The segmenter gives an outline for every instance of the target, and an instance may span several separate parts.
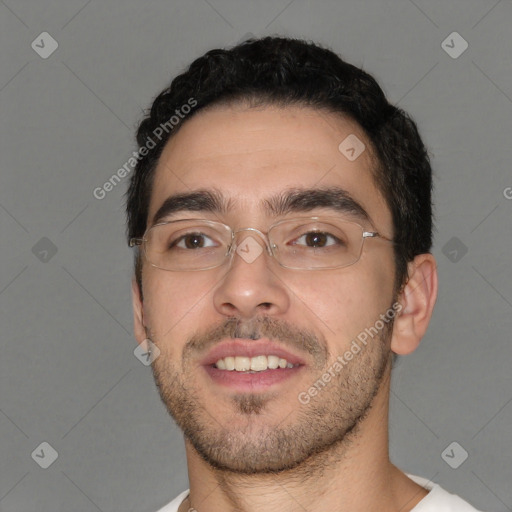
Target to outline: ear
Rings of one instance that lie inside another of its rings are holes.
[[[132,299],[134,322],[134,333],[136,340],[139,344],[143,342],[147,337],[144,320],[144,315],[143,302],[141,298],[140,290],[135,278],[134,276],[132,279]]]
[[[418,347],[421,340],[425,334],[432,315],[437,296],[438,284],[437,268],[435,259],[432,254],[422,254],[417,256],[408,265],[408,279],[397,299],[402,306],[400,313],[395,317],[391,345],[391,350],[397,354],[404,355],[411,353]]]

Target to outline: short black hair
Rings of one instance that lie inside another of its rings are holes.
[[[127,238],[142,237],[145,232],[155,169],[163,149],[170,137],[197,112],[207,107],[240,102],[284,107],[296,105],[329,111],[354,121],[362,128],[368,139],[375,162],[372,170],[377,187],[383,195],[392,214],[395,246],[395,290],[400,289],[407,280],[407,263],[419,254],[430,252],[432,244],[432,173],[428,153],[421,139],[414,121],[401,109],[390,104],[381,88],[373,77],[361,69],[344,61],[334,52],[317,44],[299,39],[279,37],[266,37],[258,39],[250,39],[230,49],[213,49],[194,61],[187,70],[173,79],[170,85],[157,96],[145,118],[141,121],[137,131],[138,146],[147,146],[150,139],[156,145],[144,155],[139,157],[126,194],[127,224]],[[142,293],[140,253],[136,252],[135,271],[139,287]]]

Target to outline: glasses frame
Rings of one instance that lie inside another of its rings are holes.
[[[248,227],[235,230],[230,226],[218,221],[214,221],[207,219],[199,219],[191,218],[160,222],[147,228],[142,237],[132,237],[129,241],[129,247],[141,247],[142,251],[147,262],[152,266],[161,270],[173,272],[192,272],[215,269],[229,262],[230,265],[238,245],[235,241],[236,235],[241,232],[250,231],[258,234],[264,241],[268,253],[281,267],[294,270],[331,270],[348,267],[358,262],[362,255],[365,239],[370,238],[378,238],[391,243],[395,243],[394,240],[383,235],[376,231],[366,231],[362,225],[356,222],[345,220],[343,222],[355,225],[361,229],[362,235],[362,239],[358,257],[354,262],[348,264],[329,267],[293,267],[282,264],[279,260],[275,252],[278,247],[271,239],[271,231],[276,227],[284,223],[295,221],[327,221],[330,219],[340,221],[339,217],[327,216],[323,217],[314,216],[312,217],[299,217],[281,220],[273,224],[269,227],[267,232],[263,232],[255,228]],[[221,226],[225,228],[231,232],[231,240],[227,248],[227,251],[221,263],[205,268],[185,270],[179,270],[163,268],[151,262],[147,257],[146,242],[148,242],[147,234],[154,228],[159,226],[171,224],[186,221],[194,221]]]

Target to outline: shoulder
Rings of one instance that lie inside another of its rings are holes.
[[[157,512],[177,512],[179,507],[184,500],[185,500],[189,493],[189,490],[186,490],[178,495],[176,498],[166,505],[158,510]]]
[[[430,492],[411,512],[480,512],[458,496],[449,493],[440,486],[424,478],[408,474],[407,476]],[[188,495],[190,490],[186,490],[180,494],[172,501],[156,512],[177,512],[179,507]]]
[[[449,493],[440,486],[424,478],[408,474],[407,476],[430,492],[411,512],[480,512],[461,498],[455,495]]]

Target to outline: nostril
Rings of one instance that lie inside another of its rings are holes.
[[[268,310],[269,309],[271,308],[272,304],[268,302],[263,302],[265,303],[261,303],[260,306]]]

